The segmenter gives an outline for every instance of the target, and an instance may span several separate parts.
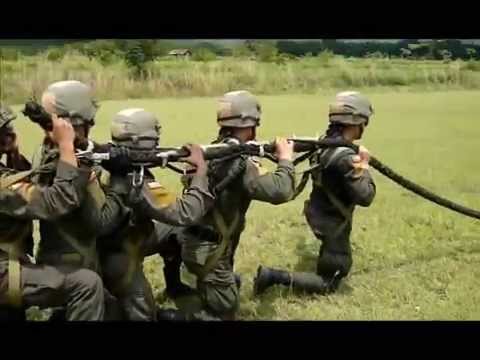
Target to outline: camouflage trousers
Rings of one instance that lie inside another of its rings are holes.
[[[191,314],[197,319],[212,320],[216,319],[225,320],[234,320],[239,306],[239,291],[235,281],[233,256],[235,247],[229,246],[219,259],[212,269],[205,274],[203,269],[208,259],[218,247],[218,243],[187,235],[181,238],[181,258],[189,271],[197,276],[197,283],[196,294],[188,299],[184,299],[182,304],[179,299],[177,306],[181,309],[184,308],[186,312]],[[238,243],[238,236],[231,242]]]
[[[138,250],[138,256],[133,256],[124,250],[119,249],[112,251],[105,250],[101,251],[101,259],[102,277],[106,288],[113,297],[108,298],[106,307],[107,315],[107,319],[112,320],[145,321],[156,321],[157,306],[154,297],[152,288],[144,273],[143,265],[145,257],[158,254],[167,259],[172,252],[170,239],[177,231],[176,227],[154,221],[154,231],[145,238]],[[177,251],[173,250],[175,255]]]
[[[94,271],[70,265],[51,266],[47,265],[38,265],[30,263],[28,258],[21,259],[20,288],[22,304],[22,310],[35,305],[40,308],[65,307],[65,317],[67,321],[101,321],[104,317],[104,297],[102,281]],[[6,295],[8,287],[8,261],[5,255],[0,261],[0,303],[4,308],[9,306]],[[11,308],[16,313],[20,310]]]
[[[110,298],[106,306],[107,316],[107,320],[149,321],[156,321],[156,305],[152,289],[150,284],[144,273],[143,266],[143,257],[139,258],[135,258],[124,252],[116,252],[109,254],[102,258],[101,264],[102,268],[102,275],[105,287],[112,294],[114,298]]]
[[[347,276],[350,271],[353,262],[350,241],[350,236],[352,228],[350,222],[345,222],[345,219],[326,215],[320,212],[320,210],[311,205],[309,201],[306,201],[304,211],[307,222],[315,237],[321,241],[321,243],[317,265],[316,274],[330,278],[338,271],[340,278]]]

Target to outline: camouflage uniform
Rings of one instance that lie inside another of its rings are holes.
[[[313,293],[326,294],[336,290],[341,279],[348,275],[352,265],[352,253],[350,241],[353,213],[356,205],[367,207],[372,203],[376,192],[376,186],[367,168],[354,166],[353,157],[356,153],[349,148],[333,148],[320,150],[310,158],[311,174],[313,185],[309,200],[305,202],[304,212],[307,221],[314,234],[321,242],[316,273],[290,273],[260,266],[254,284],[254,293],[259,294],[266,290],[270,285],[279,284],[289,286],[302,291]],[[373,112],[370,102],[357,92],[342,92],[337,95],[336,100],[330,107],[329,117],[330,123],[340,129],[346,125],[362,125],[362,132]],[[342,138],[341,131],[331,134],[327,133],[327,137],[338,137]]]
[[[96,176],[90,179],[86,188],[86,194],[78,209],[54,221],[40,221],[40,242],[36,258],[37,263],[54,266],[67,264],[78,269],[83,268],[101,273],[97,250],[97,239],[104,234],[109,233],[125,219],[127,210],[115,188],[110,187],[106,190],[102,188],[101,180],[109,173],[98,166],[91,167]],[[51,94],[55,100],[55,113],[60,114],[67,113],[73,126],[83,126],[88,133],[90,127],[94,125],[94,118],[97,108],[91,96],[89,87],[79,81],[61,81],[51,85],[46,89],[46,94]],[[46,140],[37,152],[34,158],[34,165],[44,168],[56,169],[58,162],[58,149]],[[47,186],[51,184],[53,179],[53,171],[44,171],[34,178],[35,182],[42,186]],[[99,146],[89,139],[84,150],[95,150]],[[111,297],[105,292],[106,299],[110,301]]]
[[[233,319],[239,304],[239,292],[234,275],[234,255],[245,226],[245,217],[252,199],[273,204],[280,204],[286,202],[292,197],[294,189],[294,167],[291,161],[280,160],[276,170],[270,173],[263,172],[259,164],[251,157],[245,156],[234,160],[214,162],[210,162],[209,177],[216,183],[230,178],[228,185],[216,195],[215,205],[197,225],[186,227],[180,237],[182,259],[188,270],[197,276],[197,296],[195,300],[197,306],[190,307],[189,311],[195,318],[212,319]],[[261,110],[256,98],[247,91],[236,91],[225,94],[220,100],[217,115],[218,124],[223,128],[237,127],[255,127],[259,125]],[[229,135],[220,137],[219,142],[238,144],[239,140]]]
[[[112,189],[106,193],[102,189],[100,181],[104,170],[99,167],[93,167],[96,176],[88,182],[86,195],[78,209],[56,221],[40,221],[40,232],[41,238],[36,262],[48,264],[67,263],[99,271],[96,247],[96,240],[101,234],[109,232],[123,220],[125,208],[120,198]],[[91,97],[89,88],[83,83],[76,81],[62,81],[51,85],[46,92],[52,94],[55,98],[55,108],[58,113],[68,112],[73,125],[77,125],[89,127],[93,125],[96,108]],[[56,168],[58,160],[58,149],[46,141],[37,153],[34,165]],[[50,185],[53,179],[53,172],[44,172],[34,179],[41,185]],[[89,140],[88,148],[95,150],[96,144]]]
[[[60,266],[36,265],[31,262],[27,254],[33,255],[32,220],[53,221],[69,214],[77,209],[85,196],[85,190],[90,173],[88,169],[81,169],[60,160],[52,185],[45,187],[40,187],[29,180],[31,171],[19,172],[0,165],[0,305],[6,305],[13,309],[25,309],[30,306],[48,307],[59,306],[66,306],[66,320],[102,320],[104,311],[103,286],[99,277],[95,272],[66,265]]]
[[[3,106],[0,104],[0,124],[0,146],[4,138],[12,136],[10,137],[16,138],[15,132],[11,123],[16,117],[11,108],[7,106]],[[12,169],[19,171],[25,171],[30,169],[31,165],[29,161],[17,150],[6,154],[6,162],[5,164],[7,168]],[[0,151],[0,162],[3,155]]]
[[[127,220],[99,243],[106,287],[119,299],[121,319],[151,321],[156,319],[156,308],[151,287],[143,272],[143,261],[145,256],[161,251],[162,243],[167,237],[173,227],[164,224],[183,226],[193,224],[202,218],[213,203],[213,197],[208,188],[208,180],[206,176],[195,175],[190,187],[177,199],[155,180],[154,176],[147,169],[142,189],[133,190],[126,174],[111,174],[111,182],[119,184],[122,189],[120,193],[124,201],[130,203],[131,211]],[[113,120],[111,130],[113,143],[135,149],[152,149],[158,145],[160,130],[159,122],[154,115],[142,109],[127,109],[118,113]],[[162,234],[158,233],[162,226],[167,231]]]

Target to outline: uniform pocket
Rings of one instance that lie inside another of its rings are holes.
[[[194,273],[197,274],[199,267],[204,267],[208,259],[214,252],[218,245],[209,241],[205,241],[198,238],[192,237],[187,237],[183,239],[182,244],[181,256],[183,261],[189,270]]]

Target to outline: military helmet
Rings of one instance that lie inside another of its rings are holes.
[[[6,126],[10,126],[10,122],[14,120],[17,117],[10,107],[2,104],[0,104],[0,129]]]
[[[150,149],[158,145],[160,137],[161,127],[158,120],[155,115],[140,108],[130,108],[118,112],[113,118],[111,126],[111,138],[115,144],[133,148],[137,148]]]
[[[260,126],[261,107],[257,99],[250,92],[243,90],[238,91],[234,91],[226,93],[218,100],[217,117],[217,122],[219,126],[224,127],[240,127],[240,128],[256,126]]]
[[[80,81],[72,80],[56,82],[50,85],[44,93],[51,94],[54,98],[54,103],[55,113],[60,116],[65,116],[70,118],[72,125],[82,125],[86,124],[92,126],[94,125],[94,120],[98,107],[92,96],[90,87]]]
[[[369,100],[364,96],[358,92],[354,91],[345,91],[337,94],[334,102],[329,105],[329,122],[350,125],[359,125],[365,123],[367,123],[370,117],[374,113],[373,108]]]

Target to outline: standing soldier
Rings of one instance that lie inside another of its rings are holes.
[[[167,236],[156,233],[155,228],[165,224],[182,226],[194,224],[202,218],[213,204],[214,199],[208,188],[207,167],[200,147],[193,145],[189,147],[191,155],[183,160],[196,167],[196,172],[190,185],[178,200],[154,179],[154,175],[146,169],[143,186],[137,190],[132,187],[131,177],[127,173],[133,169],[118,169],[121,171],[112,171],[110,182],[122,185],[117,187],[125,203],[129,203],[132,207],[128,220],[99,242],[105,285],[116,297],[120,306],[121,318],[127,320],[156,321],[156,307],[151,287],[143,271],[144,256],[152,254],[150,239],[158,235],[162,237]],[[111,128],[111,135],[114,144],[137,150],[154,150],[159,144],[161,127],[155,115],[142,109],[133,108],[121,111],[114,117]],[[164,224],[155,223],[152,219],[159,221]]]
[[[212,182],[211,188],[215,196],[215,205],[197,225],[186,227],[180,239],[182,247],[181,253],[182,259],[188,270],[197,276],[197,293],[196,302],[199,308],[188,311],[188,319],[192,314],[195,319],[214,319],[233,320],[239,304],[239,291],[234,274],[234,254],[245,226],[245,216],[252,200],[257,200],[274,204],[279,204],[289,201],[294,191],[293,144],[279,138],[276,142],[277,170],[267,174],[252,157],[244,156],[228,161],[209,161],[209,178]],[[261,108],[256,98],[247,91],[234,91],[225,94],[219,101],[217,120],[220,130],[216,143],[244,143],[256,139],[256,127],[260,125]]]
[[[316,274],[312,273],[292,273],[260,266],[254,281],[254,294],[259,295],[272,285],[279,284],[310,293],[327,294],[336,290],[341,279],[349,274],[352,264],[352,252],[350,242],[353,212],[356,205],[367,207],[372,203],[376,192],[375,184],[368,170],[369,154],[367,149],[361,146],[357,156],[351,148],[337,148],[323,149],[313,155],[310,161],[312,166],[311,171],[313,186],[310,199],[306,201],[304,211],[308,223],[314,234],[321,242]],[[337,94],[335,102],[329,106],[329,125],[325,137],[353,142],[361,138],[373,112],[372,106],[369,100],[357,92],[348,91]]]
[[[32,255],[32,219],[39,219],[46,222],[55,221],[75,211],[81,205],[90,174],[89,169],[79,169],[75,155],[73,142],[75,135],[71,125],[66,121],[53,116],[53,129],[48,138],[59,148],[59,159],[52,185],[40,187],[30,181],[31,171],[16,171],[0,164],[0,306],[11,313],[22,311],[31,306],[48,307],[61,306],[66,307],[66,320],[102,320],[104,313],[104,296],[101,278],[93,271],[64,265],[58,266],[36,265],[31,263],[27,254]],[[15,141],[15,134],[10,127],[6,132],[4,125],[15,118],[12,113],[2,108],[0,112],[0,142],[11,146]],[[28,163],[23,157],[18,156],[18,148],[16,158]]]

